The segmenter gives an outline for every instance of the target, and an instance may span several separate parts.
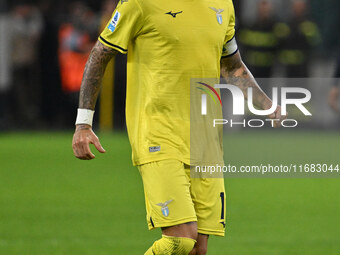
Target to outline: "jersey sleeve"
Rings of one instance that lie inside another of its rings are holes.
[[[113,13],[112,17],[98,38],[101,43],[122,53],[125,54],[127,53],[128,46],[131,41],[137,36],[140,31],[142,27],[143,13],[140,5],[138,0],[130,0],[126,1],[119,1],[118,5]]]
[[[234,7],[232,1],[233,0],[228,0],[229,4],[228,5],[228,17],[229,17],[228,21],[228,25],[225,37],[222,54],[222,58],[224,57],[228,57],[234,55],[238,50],[237,41],[236,43],[235,34],[235,14]]]

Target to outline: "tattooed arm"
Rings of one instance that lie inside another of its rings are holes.
[[[85,68],[81,87],[80,92],[79,104],[79,108],[85,109],[89,109],[94,110],[96,102],[101,86],[102,79],[107,65],[111,58],[116,55],[117,51],[108,47],[98,41],[93,48],[86,64]]]
[[[221,59],[221,74],[227,83],[238,86],[243,92],[247,100],[248,97],[248,89],[249,87],[253,88],[253,101],[256,106],[264,110],[270,109],[272,105],[272,101],[263,91],[257,83],[251,73],[243,62],[239,52],[238,52],[232,56]],[[276,119],[281,120],[285,118],[281,114],[281,108],[279,105],[276,110],[273,114],[269,116],[272,119]],[[280,127],[280,122],[277,121],[273,123],[276,127]]]
[[[105,46],[98,41],[93,48],[86,64],[80,91],[79,104],[79,108],[83,109],[87,109],[94,110],[98,95],[101,88],[102,79],[108,62],[118,53],[115,50]],[[84,159],[89,160],[95,158],[95,156],[91,151],[88,145],[93,143],[99,152],[104,153],[105,151],[101,145],[98,138],[94,133],[91,126],[85,124],[81,124],[76,126],[76,130],[74,134],[72,145],[75,156],[80,159]]]

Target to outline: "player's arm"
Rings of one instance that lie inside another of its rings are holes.
[[[239,51],[233,55],[228,57],[221,58],[221,73],[223,77],[227,82],[227,83],[235,85],[239,87],[243,92],[246,98],[248,98],[247,92],[249,87],[253,87],[253,98],[254,104],[258,107],[262,109],[267,109],[271,107],[272,103],[270,99],[263,91],[257,83],[251,73],[243,62],[240,55]]]
[[[248,98],[248,89],[250,86],[253,90],[253,101],[255,105],[261,109],[266,110],[271,108],[272,104],[271,100],[264,92],[257,83],[253,76],[246,66],[243,62],[240,55],[239,51],[232,55],[221,59],[221,74],[227,83],[235,85],[239,87],[243,92],[246,98]],[[275,119],[281,120],[285,118],[285,116],[281,116],[281,108],[279,105],[276,110],[273,114],[268,117]],[[277,128],[280,126],[280,121],[273,122]]]
[[[89,144],[94,144],[99,152],[104,153],[105,151],[101,145],[98,138],[92,130],[92,120],[97,98],[101,88],[102,80],[108,62],[116,55],[117,51],[102,44],[101,42],[97,41],[91,52],[85,67],[83,78],[80,91],[79,105],[76,128],[73,138],[72,146],[73,148],[74,154],[78,159],[89,160],[95,158],[95,156],[90,149]]]

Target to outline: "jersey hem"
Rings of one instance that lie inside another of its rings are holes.
[[[175,156],[164,155],[156,158],[152,158],[148,157],[143,158],[133,159],[132,162],[134,166],[138,166],[149,163],[154,162],[165,160],[169,160],[174,159],[180,161],[189,166],[205,166],[203,165],[210,166],[215,166],[216,164],[219,165],[224,166],[225,164],[224,160],[220,160],[212,162],[201,162],[197,160],[190,160],[190,158]]]
[[[225,231],[211,230],[204,229],[198,228],[198,231],[197,231],[199,234],[210,235],[218,236],[223,237],[225,236]]]
[[[152,224],[148,222],[148,226],[149,230],[150,230],[163,227],[169,227],[173,226],[190,222],[197,222],[197,218],[195,217],[187,217],[189,218],[185,218],[177,220],[170,221],[157,224],[154,222],[153,221],[154,225],[153,227]]]
[[[173,159],[178,160],[182,162],[187,165],[190,165],[190,158],[181,157],[179,156],[174,156],[164,155],[156,158],[152,157],[153,158],[148,157],[142,158],[133,159],[133,165],[136,166],[137,166],[149,163],[154,162],[165,160]]]
[[[204,162],[197,160],[191,160],[191,164],[189,165],[194,166],[212,166],[219,165],[224,166],[225,164],[224,160],[217,160],[213,162],[211,161],[202,161]]]

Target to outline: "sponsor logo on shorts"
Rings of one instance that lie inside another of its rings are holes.
[[[163,215],[166,217],[170,216],[169,215],[169,211],[168,204],[172,202],[174,200],[169,200],[164,203],[159,203],[155,205],[161,206],[161,210]]]

